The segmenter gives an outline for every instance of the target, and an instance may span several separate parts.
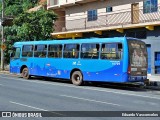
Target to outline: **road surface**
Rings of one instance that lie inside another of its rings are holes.
[[[160,91],[147,90],[139,89],[133,88],[135,89],[125,89],[114,87],[104,87],[99,86],[99,87],[88,85],[90,86],[75,86],[68,82],[47,81],[43,80],[39,78],[35,78],[30,80],[26,80],[21,78],[17,76],[11,75],[0,74],[0,111],[51,111],[55,114],[62,114],[56,111],[160,111]],[[94,118],[86,117],[81,118],[79,117],[66,117],[68,118],[62,117],[58,117],[57,119],[80,119],[91,120],[96,119],[94,120],[100,119],[104,120],[109,119],[117,120],[118,119],[126,120],[131,119],[142,119],[146,120],[150,119],[151,120],[155,119],[156,120],[160,120],[160,117],[146,117],[148,118],[143,117],[135,118],[136,117],[131,118],[123,117],[115,118],[117,117],[108,118],[110,117],[92,117]],[[44,119],[56,119],[50,117]],[[32,118],[25,118],[30,120]],[[37,118],[37,120],[39,119],[41,118]]]

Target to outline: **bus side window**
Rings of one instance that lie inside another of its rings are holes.
[[[33,45],[24,45],[22,49],[22,57],[32,57],[33,55]]]
[[[91,59],[97,59],[99,55],[99,47],[100,49],[99,44],[95,44],[92,49],[92,54],[91,52],[92,56],[91,54]]]
[[[14,48],[13,51],[11,58],[20,58],[20,54],[21,50],[18,46],[17,48]]]
[[[49,45],[48,53],[48,57],[53,58],[61,58],[62,56],[62,45]]]
[[[123,55],[123,49],[122,44],[119,43],[118,46],[118,58],[121,59],[122,59]]]
[[[86,54],[88,54],[86,49],[87,49],[85,46],[84,47],[82,43],[81,52],[81,58],[87,58],[85,57],[89,55]]]
[[[94,44],[84,43],[86,44],[82,44],[81,51],[81,58],[94,59],[98,59],[99,55],[99,48],[100,48],[99,44],[95,44],[93,43]]]
[[[107,54],[107,47],[106,49],[105,44],[102,44],[101,55],[101,59],[108,59]]]
[[[44,57],[42,58],[46,57],[47,49],[47,45],[35,45],[34,52],[34,57]]]
[[[122,44],[120,43],[105,43],[107,44],[102,44],[101,55],[101,59],[121,59],[122,57]]]
[[[64,47],[64,52],[63,50],[64,54],[63,53],[64,56],[62,57],[67,58],[78,58],[79,56],[79,44],[65,44]]]

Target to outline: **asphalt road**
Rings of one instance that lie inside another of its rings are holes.
[[[114,87],[100,86],[99,87],[93,86],[75,86],[67,82],[47,81],[40,79],[35,78],[30,80],[25,80],[16,76],[10,75],[0,74],[0,111],[54,111],[53,115],[54,114],[58,114],[61,116],[61,113],[55,111],[160,111],[160,91],[146,90],[134,88],[134,89]],[[114,117],[111,118],[107,117],[92,117],[94,118],[86,117],[81,118],[79,117],[66,117],[68,118],[62,117],[58,117],[57,119],[80,119],[91,120],[96,119],[94,120],[100,119],[104,120],[108,119],[113,120],[121,119],[124,120],[133,119],[156,120],[160,120],[160,117],[141,117],[137,118],[133,117],[132,118],[122,117],[118,118]],[[55,119],[56,118],[46,118],[44,119]],[[30,120],[32,118],[25,118]],[[18,119],[17,117],[13,119]],[[38,120],[41,118],[36,118]]]

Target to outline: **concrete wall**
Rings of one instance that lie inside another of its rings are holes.
[[[59,0],[59,4],[62,5],[71,3],[75,3],[75,0]]]
[[[55,14],[59,15],[58,16],[58,20],[56,20],[54,27],[55,31],[58,32],[65,31],[65,22],[66,24],[65,19],[65,11],[55,11]]]
[[[151,74],[155,74],[155,63],[154,65],[155,61],[155,52],[160,52],[160,34],[159,30],[160,32],[160,27],[155,27],[155,30],[153,31],[147,31],[147,39],[143,40],[146,44],[151,45]]]
[[[142,8],[143,4],[142,0],[125,0],[121,1],[113,0],[103,0],[105,1],[100,1],[89,3],[84,4],[70,7],[66,8],[66,28],[69,29],[79,28],[83,29],[87,27],[101,26],[108,25],[106,24],[112,25],[117,23],[118,24],[126,22],[131,22],[131,12],[125,12],[127,11],[131,11],[131,5],[132,3],[136,3],[138,2],[140,7]],[[97,9],[98,19],[95,21],[87,21],[87,11],[90,10],[94,10],[92,9]],[[113,10],[112,12],[108,13],[106,13],[106,8],[107,6],[111,6]]]
[[[115,0],[102,0],[104,1],[99,1],[83,4],[68,7],[65,9],[66,13],[66,29],[70,30],[75,29],[79,29],[94,28],[104,26],[113,26],[127,24],[132,24],[132,19],[131,4],[135,3],[139,3],[138,18],[137,18],[140,24],[141,23],[148,22],[149,20],[152,21],[159,21],[160,19],[160,14],[159,10],[158,12],[143,14],[143,0],[125,0],[121,1]],[[98,17],[97,20],[93,21],[87,21],[87,11],[89,10],[93,10],[93,9],[97,10]],[[110,12],[106,13],[106,8],[107,6],[111,6],[113,10],[114,11]],[[160,4],[160,0],[159,0],[159,2]]]
[[[135,3],[139,3],[138,17],[136,21],[138,21],[138,23],[150,22],[155,21],[160,21],[160,11],[152,13],[143,14],[143,0],[125,0],[121,1],[115,0],[105,0],[101,1],[97,0],[96,2],[91,2],[83,4],[77,4],[70,6],[67,7],[63,6],[64,8],[61,10],[65,11],[65,15],[64,13],[65,19],[63,19],[65,23],[65,25],[63,28],[64,28],[69,31],[72,30],[84,29],[91,28],[96,28],[109,26],[113,26],[129,24],[130,26],[133,22],[132,19],[131,4]],[[88,21],[87,18],[87,11],[90,10],[97,10],[97,16],[98,14],[97,20],[92,21]],[[73,3],[76,1],[74,0],[59,0],[57,5]],[[106,12],[106,7],[108,6],[112,7],[113,12]],[[54,0],[47,0],[49,1],[53,3]],[[159,0],[159,4],[160,2],[160,0]],[[60,25],[59,23],[58,27]],[[61,17],[61,12],[60,15]]]
[[[47,0],[47,5],[50,6],[59,5],[59,0]]]

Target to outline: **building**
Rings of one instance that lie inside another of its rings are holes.
[[[60,17],[55,23],[55,27],[54,25],[55,30],[52,34],[53,37],[58,38],[73,38],[84,37],[82,38],[91,37],[113,37],[122,36],[135,37],[140,39],[146,42],[148,51],[148,74],[160,74],[160,10],[159,8],[160,0],[47,0],[47,9],[52,10]]]
[[[43,8],[44,9],[46,10],[47,8],[46,4],[47,0],[38,0],[38,5],[32,8],[27,11],[28,12],[30,13],[31,12],[37,11]]]

